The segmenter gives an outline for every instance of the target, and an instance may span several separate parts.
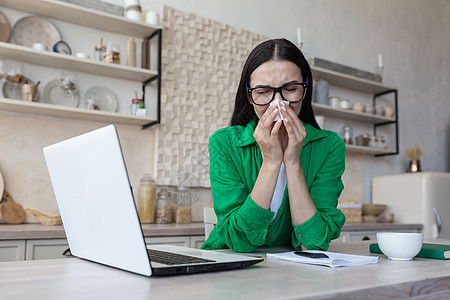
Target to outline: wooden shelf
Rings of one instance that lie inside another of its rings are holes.
[[[82,108],[70,107],[34,102],[28,102],[4,98],[0,98],[0,110],[31,115],[37,115],[61,118],[63,119],[67,118],[79,120],[84,120],[107,123],[122,124],[137,126],[145,126],[156,121],[150,118],[134,116],[122,113],[88,110]]]
[[[142,38],[148,37],[162,27],[156,26],[152,26],[143,22],[138,22],[122,17],[73,4],[65,2],[53,0],[1,0],[0,5],[9,8],[58,19],[63,21],[98,29],[110,32]]]
[[[347,110],[334,108],[327,105],[313,103],[312,105],[315,115],[321,115],[334,118],[343,119],[350,121],[354,121],[363,122],[374,124],[389,123],[394,123],[396,118],[390,118],[382,116],[372,114],[356,112],[351,110]]]
[[[0,42],[0,56],[2,59],[17,60],[25,63],[36,64],[43,66],[55,68],[65,69],[97,75],[121,79],[133,81],[145,81],[159,74],[155,71],[109,63],[99,62],[87,59],[81,59],[74,56],[47,51],[39,51],[28,47],[2,42]]]
[[[372,147],[368,147],[352,145],[346,145],[347,150],[348,152],[366,154],[371,154],[375,155],[380,154],[384,155],[389,154],[395,154],[396,152],[395,150],[389,149],[385,149]]]
[[[311,71],[315,80],[325,79],[330,85],[337,86],[365,93],[376,94],[385,92],[395,90],[395,88],[387,86],[377,82],[364,79],[329,70],[323,68],[311,66]]]

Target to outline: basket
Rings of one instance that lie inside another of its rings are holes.
[[[362,205],[361,203],[353,202],[339,202],[337,208],[341,210],[344,214],[346,218],[346,222],[344,223],[362,223],[363,219],[362,218]]]

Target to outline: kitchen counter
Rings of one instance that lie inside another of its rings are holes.
[[[30,224],[10,225],[2,224],[0,227],[0,240],[27,239],[49,239],[66,238],[63,226],[46,226],[39,224]],[[142,227],[145,237],[170,236],[187,236],[204,235],[204,224],[199,222],[194,222],[189,224],[143,224]]]
[[[412,261],[392,261],[380,254],[378,263],[370,265],[336,268],[295,263],[266,258],[264,262],[241,270],[237,270],[172,277],[150,278],[76,258],[68,259],[12,262],[0,263],[0,282],[7,283],[1,285],[1,299],[126,299],[147,299],[151,298],[166,299],[316,299],[390,299],[411,297],[441,299],[450,292],[450,260],[440,260],[416,258]],[[370,255],[368,248],[370,241],[349,243],[335,243],[330,246],[330,251],[363,255]],[[450,240],[432,240],[438,242],[450,244]]]
[[[30,224],[10,225],[2,224],[0,227],[0,240],[29,239],[49,239],[66,238],[63,226],[46,226],[39,224]],[[201,222],[195,222],[188,224],[145,224],[142,226],[145,237],[168,236],[199,236],[204,235],[204,224]],[[400,230],[415,230],[419,231],[423,228],[421,224],[370,223],[350,223],[344,225],[342,232],[353,231],[367,231]]]

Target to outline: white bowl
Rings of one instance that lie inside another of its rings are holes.
[[[395,260],[408,261],[412,260],[420,251],[422,247],[423,241],[423,234],[419,233],[408,233],[386,232],[381,232],[376,234],[377,236],[377,241],[381,251],[391,260]]]

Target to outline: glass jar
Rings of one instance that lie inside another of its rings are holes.
[[[176,207],[175,214],[175,222],[178,224],[186,224],[191,223],[191,209],[190,205],[192,205],[192,201],[191,196],[189,192],[189,189],[185,187],[178,187],[177,190],[177,202],[178,206]]]
[[[101,44],[97,44],[94,49],[94,52],[93,56],[95,61],[103,61],[105,52],[106,52],[106,48],[105,45]]]
[[[140,181],[138,203],[138,212],[141,223],[155,223],[155,182],[153,178],[149,174],[145,174],[143,178],[142,177]]]
[[[168,189],[163,189],[158,193],[158,197],[156,201],[156,223],[159,224],[165,224],[172,223],[172,206],[170,200],[170,196],[167,190]]]
[[[353,128],[349,125],[347,124],[343,126],[341,133],[342,138],[346,144],[353,144]]]

